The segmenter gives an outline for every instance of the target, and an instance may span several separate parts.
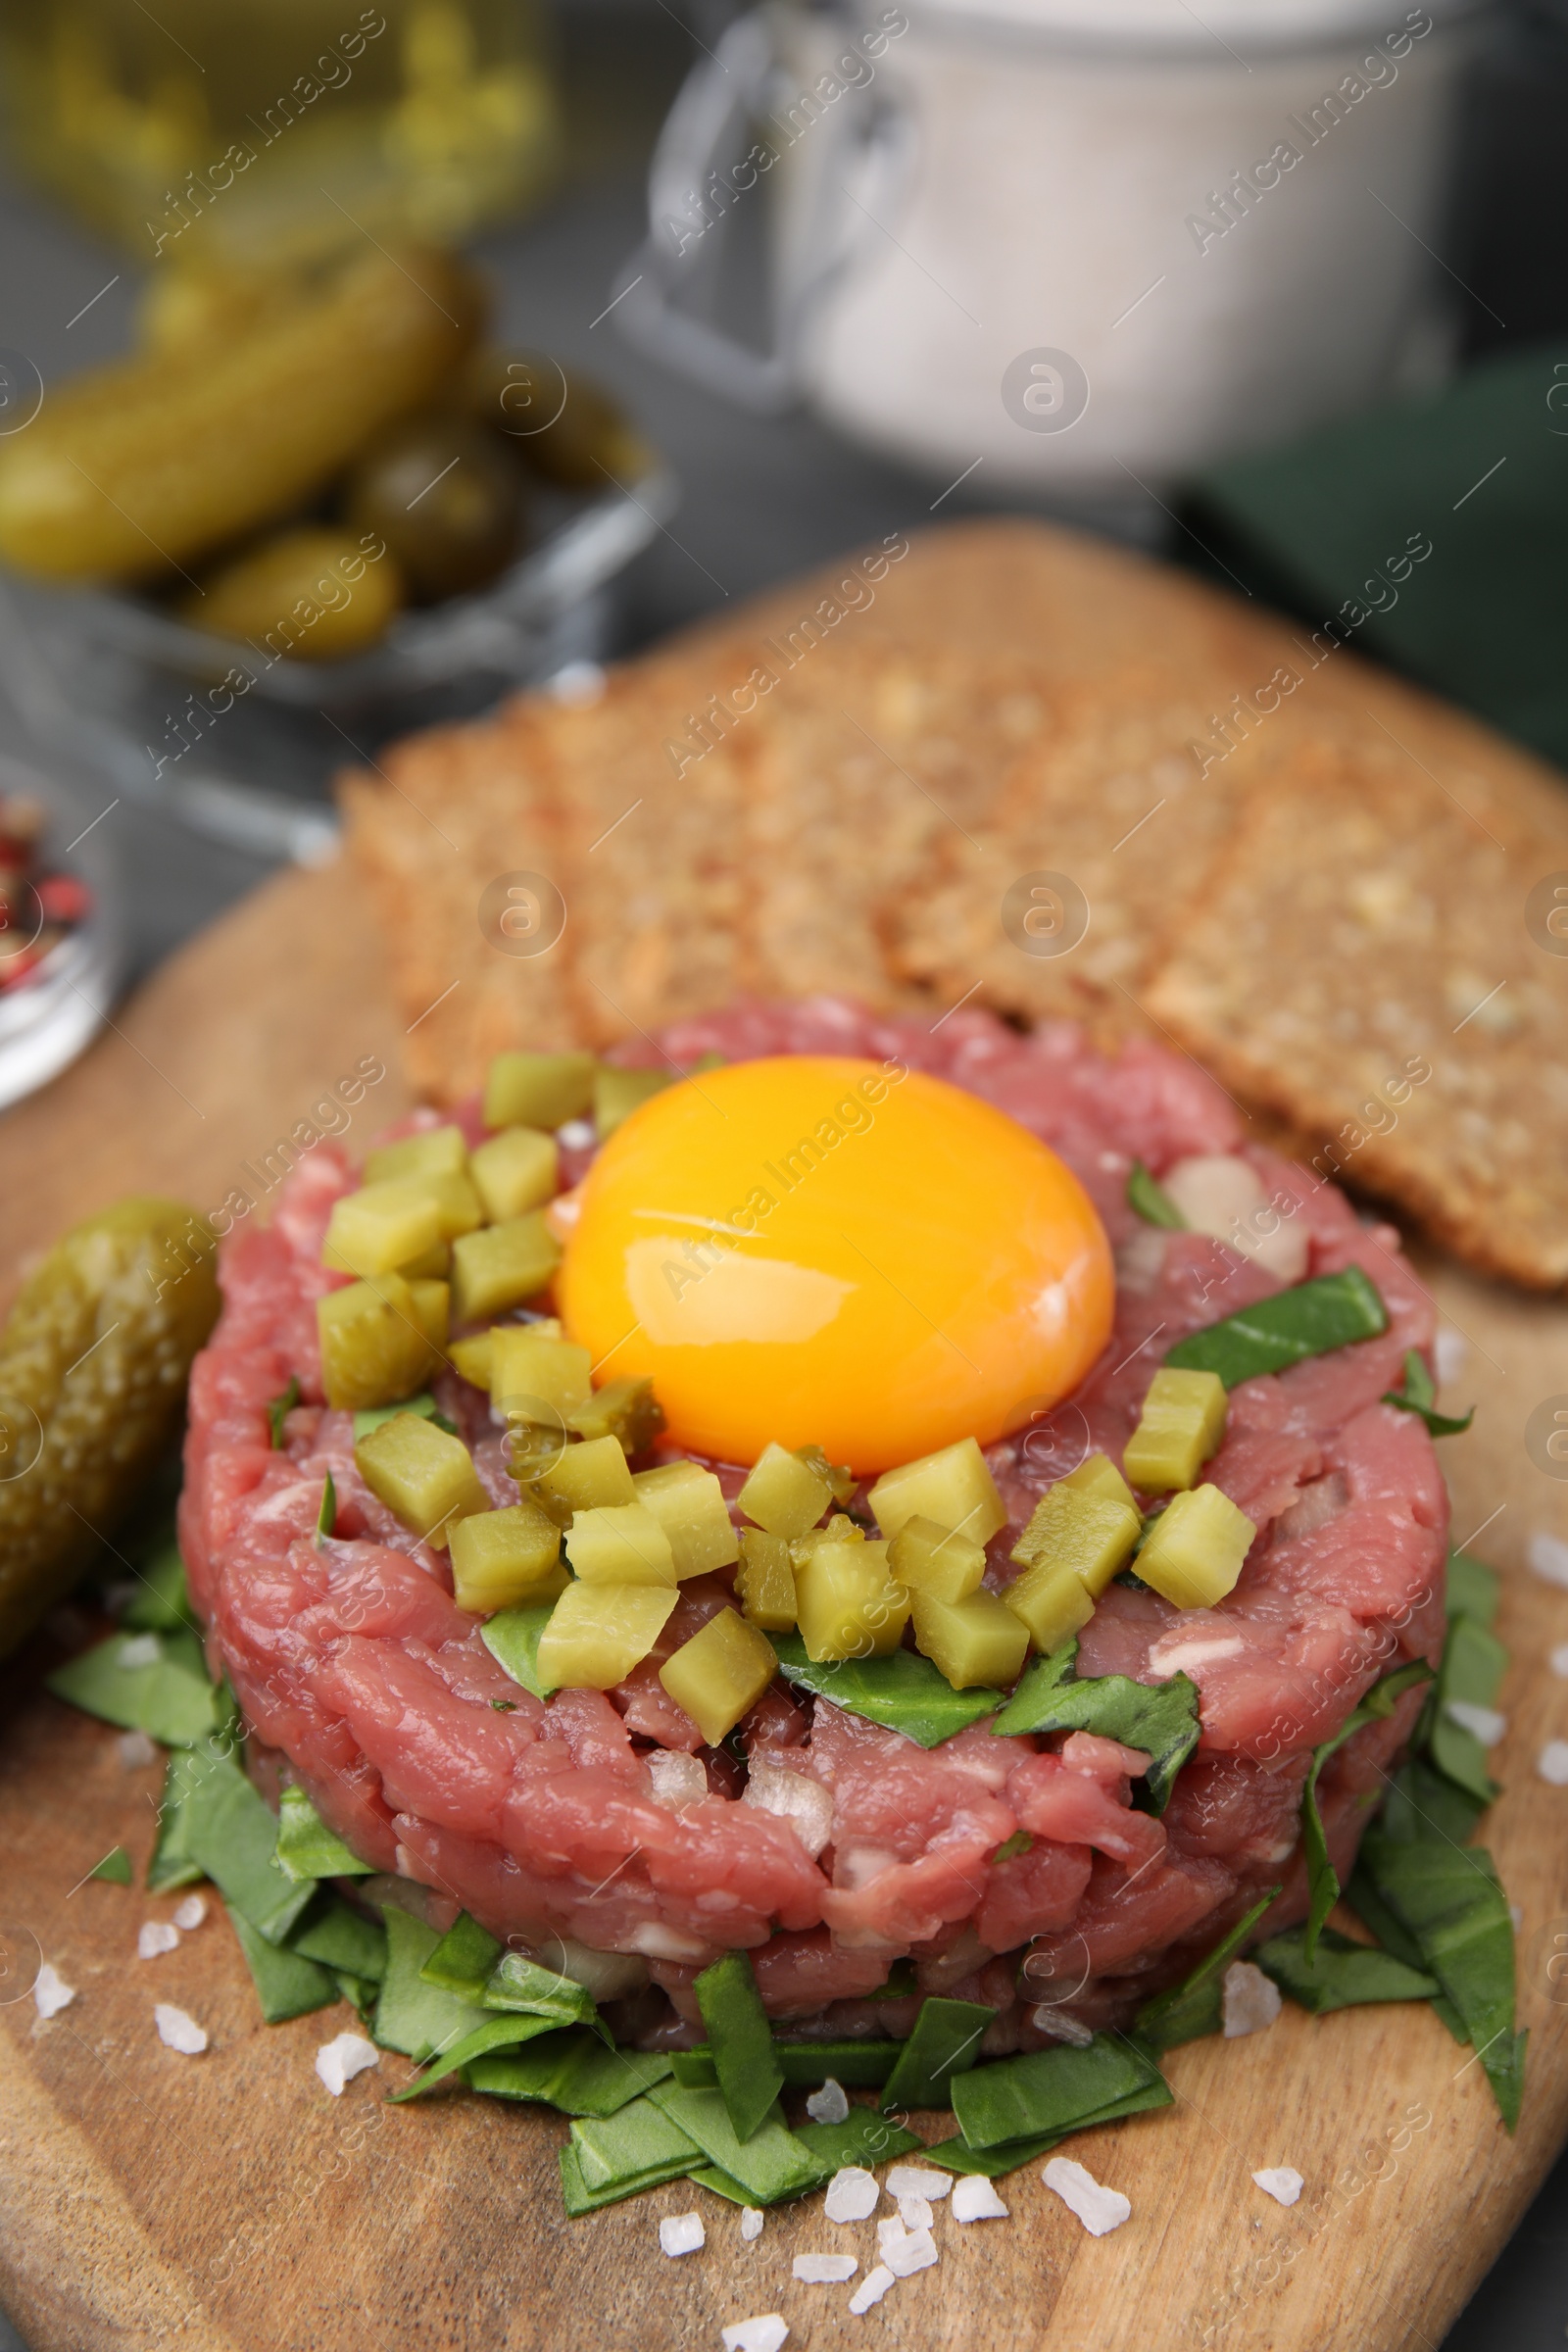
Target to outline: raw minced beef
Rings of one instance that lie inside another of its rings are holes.
[[[677,1025],[658,1042],[678,1062],[794,1051],[894,1055],[980,1094],[1057,1150],[1093,1195],[1119,1258],[1116,1326],[1101,1364],[1073,1399],[988,1450],[1010,1521],[990,1546],[989,1584],[1006,1585],[1009,1550],[1040,1493],[1096,1446],[1119,1460],[1154,1365],[1178,1338],[1281,1287],[1258,1263],[1202,1235],[1145,1226],[1124,1201],[1134,1158],[1158,1174],[1186,1156],[1239,1152],[1310,1239],[1309,1274],[1360,1264],[1388,1303],[1388,1333],[1233,1391],[1226,1440],[1206,1471],[1259,1529],[1237,1589],[1216,1608],[1182,1612],[1138,1586],[1112,1585],[1081,1637],[1078,1673],[1158,1681],[1184,1671],[1200,1689],[1202,1736],[1159,1821],[1130,1805],[1140,1756],[1095,1736],[995,1739],[982,1723],[932,1750],[777,1683],[739,1729],[747,1759],[710,1748],[658,1683],[658,1665],[730,1596],[723,1575],[687,1583],[655,1654],[611,1693],[572,1690],[544,1704],[508,1679],[451,1597],[447,1558],[415,1540],[367,1490],[354,1465],[352,1416],[321,1406],[315,1300],[338,1280],[318,1265],[325,1219],[356,1176],[338,1149],[322,1143],[291,1176],[270,1228],[244,1228],[222,1250],[223,1317],[194,1371],[181,1533],[195,1596],[254,1734],[365,1859],[433,1889],[438,1917],[464,1906],[499,1936],[637,1955],[689,2022],[693,1975],[725,1947],[749,1947],[768,2009],[843,2032],[906,2031],[909,1999],[869,1999],[907,1954],[920,1989],[979,1998],[999,2011],[988,2047],[1036,2046],[1062,2018],[1110,2024],[1189,1967],[1266,1888],[1282,1883],[1270,1929],[1305,1913],[1298,1813],[1310,1753],[1393,1663],[1441,1650],[1447,1500],[1422,1421],[1382,1403],[1409,1348],[1429,1348],[1434,1312],[1389,1226],[1362,1224],[1337,1190],[1248,1141],[1232,1102],[1193,1064],[1142,1041],[1105,1059],[1065,1023],[1024,1037],[970,1009],[930,1031],[831,999],[787,1006],[744,1005]],[[1342,1874],[1422,1700],[1415,1690],[1329,1761],[1319,1791],[1330,1850]],[[450,1373],[438,1386],[496,1505],[515,1498],[486,1397]],[[679,1805],[655,1795],[654,1746],[701,1757],[708,1793]],[[273,1450],[266,1409],[294,1376],[303,1394]],[[338,1534],[318,1547],[314,1535],[325,1472],[336,1481]],[[591,1155],[571,1152],[563,1173],[575,1182]]]

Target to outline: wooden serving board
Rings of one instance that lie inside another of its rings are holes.
[[[114,1735],[40,1693],[46,1641],[15,1666],[0,1751],[0,1907],[9,1923],[10,1976],[0,1977],[0,2296],[35,2352],[348,2352],[404,2342],[438,2352],[718,2352],[721,2326],[777,2310],[802,2350],[849,2341],[911,2352],[1166,2352],[1213,2344],[1243,2352],[1393,2351],[1435,2345],[1503,2242],[1568,2132],[1568,2014],[1546,1965],[1568,1926],[1568,1795],[1535,1775],[1538,1749],[1568,1731],[1568,1690],[1546,1658],[1568,1636],[1568,1597],[1525,1571],[1526,1539],[1541,1528],[1568,1538],[1568,1489],[1532,1466],[1522,1436],[1531,1408],[1568,1384],[1568,1309],[1507,1294],[1434,1261],[1428,1279],[1472,1348],[1459,1391],[1480,1407],[1473,1436],[1445,1444],[1458,1534],[1505,1573],[1500,1631],[1514,1652],[1498,1776],[1510,1784],[1486,1830],[1520,1916],[1520,2016],[1532,2033],[1523,2123],[1510,2141],[1480,2071],[1424,2007],[1364,2009],[1314,2022],[1293,2008],[1256,2038],[1189,2044],[1167,2060],[1177,2109],[1077,2138],[1069,2152],[1132,2199],[1132,2221],[1105,2239],[1091,2239],[1029,2167],[1003,2184],[1012,2220],[961,2229],[939,2218],[940,2267],[902,2283],[864,2320],[847,2315],[848,2288],[797,2285],[792,2254],[826,2249],[875,2259],[870,2223],[834,2230],[815,2199],[769,2215],[760,2239],[743,2246],[734,2210],[682,2183],[575,2224],[564,2219],[556,2173],[560,2120],[460,2095],[393,2111],[382,2096],[408,2070],[395,2056],[331,2100],[313,2074],[314,2051],[350,2020],[335,2010],[269,2029],[220,1911],[167,1958],[135,1959],[137,1927],[172,1904],[82,1877],[117,1840],[145,1868],[160,1769],[125,1769]],[[63,1227],[125,1190],[160,1187],[207,1208],[362,1055],[388,1065],[356,1115],[356,1136],[401,1108],[397,1033],[368,918],[342,868],[275,880],[164,968],[82,1063],[0,1124],[5,1283]],[[188,2007],[213,2037],[198,2060],[165,2050],[152,2028],[155,1999]],[[706,2250],[676,2263],[658,2251],[658,2218],[697,2205],[710,2230]],[[39,1952],[78,1990],[74,2005],[43,2024],[26,1993]],[[1295,2165],[1308,2185],[1289,2212],[1251,2186],[1255,2168]]]

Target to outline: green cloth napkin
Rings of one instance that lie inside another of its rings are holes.
[[[1474,367],[1441,392],[1378,410],[1271,453],[1220,466],[1196,480],[1183,503],[1185,563],[1320,627],[1332,617],[1347,642],[1435,690],[1568,769],[1568,340]]]

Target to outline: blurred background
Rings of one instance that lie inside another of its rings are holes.
[[[1043,513],[1140,545],[1324,626],[1567,764],[1568,7],[1423,0],[1007,0],[746,10],[702,0],[3,0],[0,179],[0,1105],[33,1089],[79,1050],[117,995],[278,863],[332,855],[331,771],[422,720],[482,710],[524,683],[591,692],[595,665],[856,543],[982,512]],[[1562,2343],[1568,2174],[1558,2173],[1450,2341],[1451,2352]]]

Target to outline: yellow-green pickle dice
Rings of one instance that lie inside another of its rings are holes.
[[[763,1634],[726,1606],[678,1648],[660,1670],[660,1681],[667,1693],[697,1724],[709,1745],[717,1745],[765,1691],[777,1669],[777,1655]]]
[[[565,1590],[567,1578],[560,1560],[560,1534],[554,1523],[528,1501],[496,1510],[488,1510],[459,1519],[452,1527],[449,1546],[454,1578],[454,1595],[460,1608],[478,1613],[554,1600]]]
[[[542,1054],[511,1052],[498,1054],[489,1065],[482,1113],[486,1128],[497,1129],[519,1125],[549,1130],[581,1116],[593,1102],[596,1057],[586,1053]]]
[[[453,1242],[453,1313],[459,1324],[480,1320],[523,1303],[541,1292],[561,1261],[562,1251],[539,1210],[505,1222],[462,1235]]]
[[[355,1445],[355,1461],[368,1487],[415,1533],[438,1547],[446,1547],[454,1521],[468,1514],[487,1512],[491,1506],[464,1442],[420,1416],[403,1412],[380,1424]]]
[[[395,1273],[342,1287],[318,1298],[317,1309],[323,1388],[326,1403],[334,1409],[358,1410],[399,1401],[420,1391],[435,1365],[435,1351],[415,1287]]]
[[[743,1530],[739,1538],[740,1559],[735,1588],[746,1617],[768,1632],[792,1630],[797,1623],[797,1602],[794,1565],[787,1540],[757,1529]]]

